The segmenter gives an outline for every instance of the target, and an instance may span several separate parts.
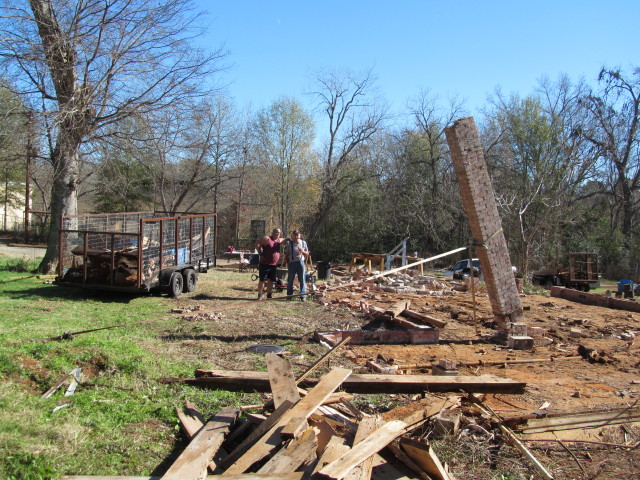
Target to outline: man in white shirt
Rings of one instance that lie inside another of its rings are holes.
[[[293,295],[293,282],[297,274],[300,286],[301,301],[306,301],[305,264],[305,260],[310,254],[307,244],[301,237],[300,231],[297,229],[292,232],[292,238],[285,239],[285,253],[284,257],[288,265],[288,275],[287,296]]]

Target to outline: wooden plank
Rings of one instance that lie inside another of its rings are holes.
[[[379,416],[370,416],[361,418],[354,440],[354,446],[366,439],[371,434],[380,427],[383,422]],[[349,480],[370,480],[373,466],[373,455],[365,460],[359,465],[354,468],[344,477]]]
[[[205,422],[203,417],[192,402],[186,400],[184,410],[182,410],[176,407],[176,411],[182,427],[188,437],[191,438],[196,435],[203,426]]]
[[[568,416],[564,418],[534,419],[528,421],[527,425],[521,426],[518,430],[526,434],[540,433],[551,431],[569,430],[587,428],[598,428],[606,426],[640,421],[640,411],[636,411],[620,412],[620,411],[603,414]]]
[[[351,374],[342,384],[342,388],[349,393],[404,393],[447,392],[464,391],[470,393],[488,393],[523,394],[526,383],[492,375],[444,377],[428,375],[395,375],[373,374]],[[233,391],[242,391],[250,386],[249,390],[267,392],[269,388],[268,374],[264,372],[254,372],[215,370],[199,370],[200,374],[198,378],[180,380],[185,383],[213,388],[221,388]],[[314,379],[306,379],[302,385],[306,387],[315,385],[318,381]]]
[[[431,477],[437,480],[453,480],[439,460],[437,456],[429,444],[406,438],[401,438],[399,442],[401,448],[410,458],[414,462],[425,472]]]
[[[434,327],[439,328],[444,328],[447,324],[447,322],[438,319],[432,316],[419,312],[407,309],[400,314],[403,316],[426,323]]]
[[[176,409],[181,426],[190,440],[194,438],[203,427],[205,423],[204,417],[202,415],[196,408],[194,404],[186,399],[184,411],[177,408]],[[213,473],[216,468],[216,464],[212,459],[208,463],[209,472]]]
[[[338,436],[332,436],[323,451],[313,471],[314,474],[332,462],[339,458],[350,450],[349,446],[345,444],[345,439]]]
[[[197,480],[204,479],[207,475],[207,467],[210,461],[222,443],[231,426],[237,419],[241,411],[231,407],[225,407],[218,412],[211,421],[210,421],[203,427],[162,477],[163,480],[181,480],[190,479]]]
[[[386,446],[387,451],[391,452],[394,456],[408,468],[414,472],[421,480],[433,480],[433,478],[426,474],[426,472],[419,466],[404,452],[397,446],[392,443]]]
[[[269,474],[260,474],[254,473],[234,475],[225,476],[225,480],[301,480],[304,472],[288,472],[275,475]],[[62,476],[59,480],[159,480],[162,478],[158,476],[98,476],[76,475],[69,476]],[[219,479],[219,475],[208,475],[205,479],[210,480]]]
[[[352,469],[379,451],[398,437],[404,433],[408,424],[401,420],[393,420],[385,424],[373,432],[366,438],[353,447],[352,449],[317,472],[316,477],[337,480],[344,478]]]
[[[281,431],[282,438],[297,438],[309,427],[306,417],[294,417],[285,425]]]
[[[334,368],[320,380],[320,382],[302,399],[292,408],[283,414],[280,420],[264,435],[248,449],[246,453],[242,456],[224,472],[224,475],[242,473],[249,469],[253,464],[266,456],[281,443],[282,437],[280,433],[282,429],[292,418],[299,417],[308,418],[317,408],[321,406],[323,401],[334,392],[351,373],[351,370],[340,368]]]
[[[281,405],[278,409],[277,409],[248,436],[223,460],[219,464],[220,468],[226,469],[239,459],[247,450],[252,445],[280,421],[282,417],[294,404],[286,399]]]
[[[295,439],[284,448],[280,450],[262,467],[258,471],[258,473],[271,474],[284,473],[294,471],[311,458],[315,458],[316,453],[317,441],[314,429],[309,427],[298,439]]]
[[[273,353],[267,353],[265,356],[267,367],[270,386],[273,396],[274,405],[276,409],[286,400],[295,403],[300,400],[300,396],[298,392],[296,381],[289,361]]]

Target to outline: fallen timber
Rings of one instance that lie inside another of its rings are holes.
[[[350,374],[342,383],[341,388],[348,393],[400,393],[451,392],[464,391],[468,393],[490,393],[519,394],[524,393],[525,383],[492,375],[444,377],[425,375]],[[195,378],[167,378],[158,380],[164,383],[180,383],[218,389],[224,389],[233,391],[264,392],[271,392],[268,372],[217,370],[196,369]],[[307,378],[299,386],[306,388],[315,386],[319,380]]]

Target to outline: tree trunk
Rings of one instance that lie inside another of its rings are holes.
[[[62,215],[77,215],[77,188],[79,155],[78,154],[79,142],[69,137],[65,128],[61,128],[53,155],[53,162],[55,174],[52,190],[50,222],[50,231],[45,255],[39,267],[39,271],[43,273],[49,273],[55,270],[58,261],[59,247],[60,219]]]

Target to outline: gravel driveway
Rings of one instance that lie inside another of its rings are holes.
[[[41,246],[19,245],[12,243],[12,239],[0,237],[0,256],[19,258],[38,259],[43,258],[45,253],[46,248]]]

